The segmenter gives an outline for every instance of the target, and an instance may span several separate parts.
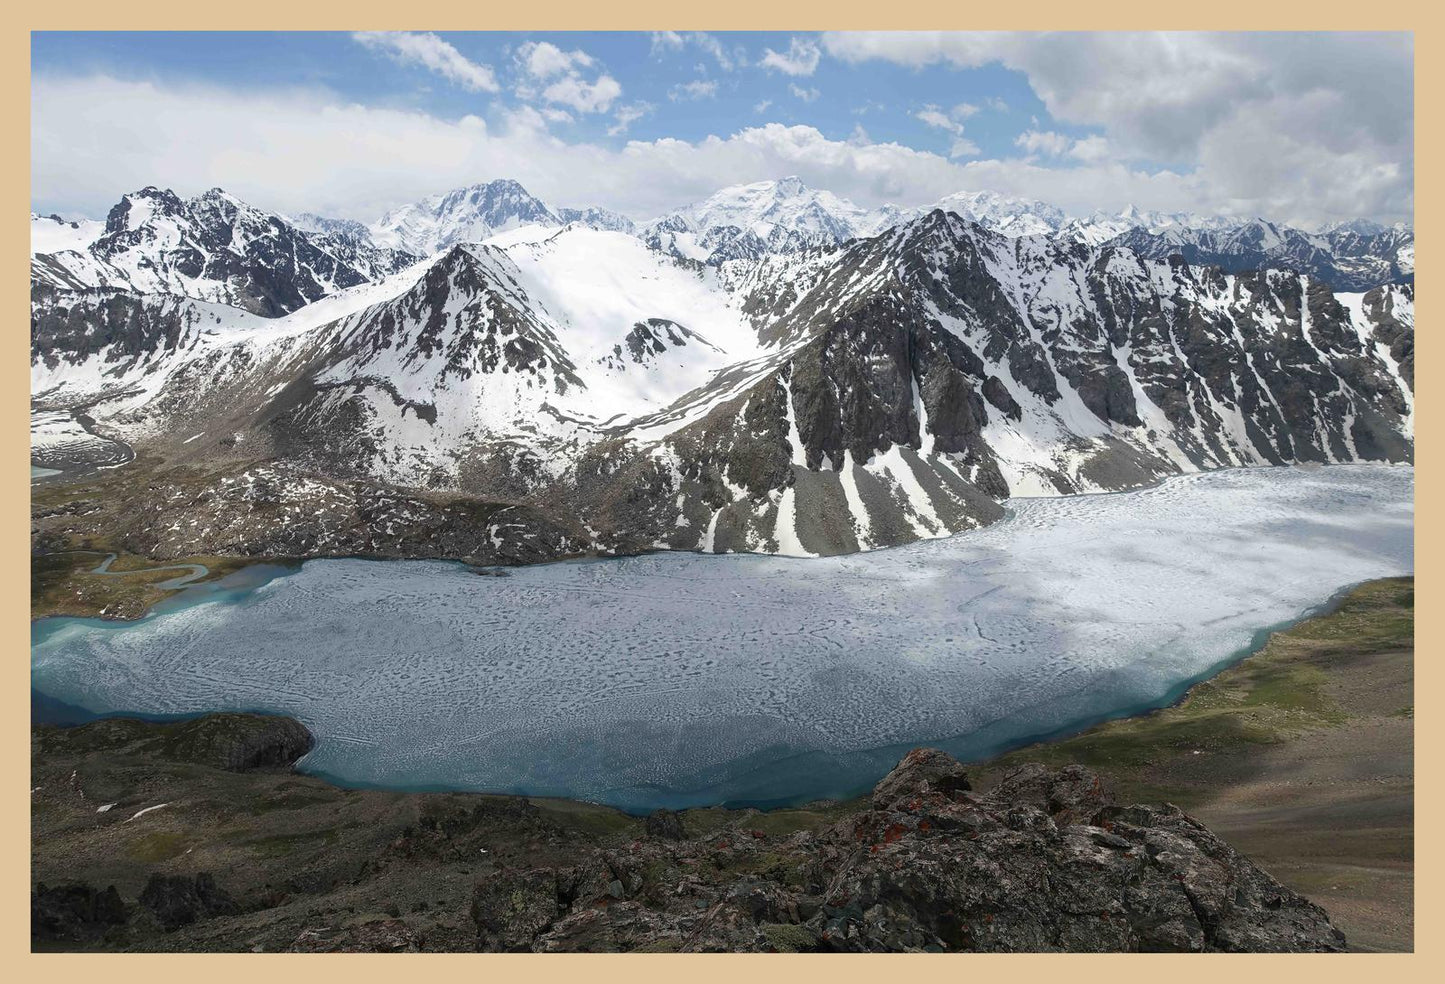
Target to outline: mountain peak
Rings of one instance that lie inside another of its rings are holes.
[[[794,176],[788,176],[775,180],[774,185],[775,194],[779,197],[796,197],[807,193],[809,190],[800,177]]]

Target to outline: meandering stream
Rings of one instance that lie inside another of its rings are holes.
[[[94,568],[87,573],[93,575],[120,576],[176,570],[187,572],[181,575],[151,585],[159,590],[176,590],[209,575],[209,567],[196,563],[187,563],[146,567],[122,571],[111,570],[111,566],[118,557],[116,553],[106,553],[102,551],[78,550],[68,550],[60,553],[104,555],[104,559]]]
[[[1348,583],[1413,571],[1413,469],[1405,465],[1227,470],[1181,477],[1134,493],[1014,501],[1004,522],[963,536],[841,558],[806,559],[673,554],[517,568],[508,578],[479,577],[460,564],[316,560],[293,570],[191,587],[136,624],[64,618],[36,622],[32,634],[33,686],[45,695],[97,712],[185,713],[224,708],[273,710],[299,716],[320,739],[302,767],[350,785],[501,790],[594,799],[636,810],[725,802],[774,803],[856,794],[876,780],[908,746],[929,742],[968,759],[1102,718],[1160,705],[1247,651],[1271,628],[1298,618]]]

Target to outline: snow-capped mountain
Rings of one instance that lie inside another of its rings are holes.
[[[998,518],[1005,497],[1127,488],[1182,471],[1237,465],[1407,459],[1413,455],[1413,289],[1406,284],[1337,295],[1318,276],[1275,269],[1234,274],[1171,257],[1152,260],[1114,242],[1096,246],[1047,235],[1003,235],[941,208],[872,236],[844,236],[850,209],[797,186],[725,195],[670,222],[681,235],[739,228],[731,243],[800,234],[794,246],[702,264],[621,232],[528,226],[480,244],[458,244],[379,281],[357,284],[271,320],[238,309],[235,293],[216,301],[120,287],[79,289],[36,275],[32,319],[32,399],[46,411],[83,407],[96,432],[132,445],[154,463],[146,495],[108,507],[134,547],[161,556],[203,552],[436,555],[488,562],[655,548],[833,554],[956,532]]]
[[[636,232],[636,225],[632,219],[620,213],[604,208],[592,206],[583,208],[556,208],[556,213],[563,223],[573,223],[597,230],[621,232],[631,234]]]
[[[514,180],[500,179],[431,196],[387,213],[371,229],[374,242],[419,255],[431,255],[458,243],[481,242],[496,233],[528,225],[561,226],[563,219]]]
[[[1222,227],[1174,226],[1151,230],[1140,225],[1107,241],[1148,257],[1161,259],[1178,255],[1192,264],[1216,265],[1232,273],[1269,267],[1308,273],[1342,291],[1367,290],[1384,283],[1404,283],[1413,279],[1413,233],[1400,228],[1364,235],[1355,229],[1341,227],[1327,233],[1315,234],[1259,219]]]
[[[1412,230],[1402,224],[1386,228],[1375,223],[1341,223],[1325,229],[1323,235],[1329,244],[1336,268],[1352,278],[1357,287],[1364,288],[1376,283],[1412,281],[1414,273],[1414,235]]]
[[[304,212],[288,217],[290,224],[304,232],[328,235],[341,235],[365,242],[371,242],[371,235],[369,227],[360,221],[328,217],[308,212]]]
[[[342,236],[305,233],[277,215],[255,208],[216,188],[187,201],[170,191],[150,187],[125,195],[110,211],[102,233],[81,248],[36,253],[32,258],[32,279],[38,283],[67,289],[110,288],[141,294],[163,294],[216,302],[271,317],[289,313],[321,298],[384,277],[414,261],[414,257]]]
[[[481,243],[504,233],[528,227],[556,228],[568,224],[576,224],[596,229],[632,233],[637,229],[631,218],[602,207],[554,208],[531,194],[516,180],[498,179],[430,197],[387,213],[370,230],[373,241],[420,255],[435,254],[459,243]]]
[[[105,223],[90,219],[67,220],[58,215],[42,216],[31,212],[31,254],[86,250],[105,230]]]
[[[1170,230],[1218,231],[1231,229],[1245,224],[1246,220],[1225,216],[1210,216],[1187,212],[1176,212],[1144,210],[1130,204],[1115,214],[1097,210],[1085,218],[1071,218],[1060,224],[1056,232],[1063,239],[1099,245],[1136,229],[1159,235]]]
[[[822,245],[834,245],[879,230],[888,217],[868,211],[827,191],[808,188],[797,176],[724,188],[703,201],[671,212],[642,227],[641,236],[653,247],[684,258],[715,265],[725,261]]]
[[[1047,235],[1058,231],[1067,220],[1066,214],[1056,207],[1042,202],[1006,196],[987,191],[957,192],[940,200],[921,214],[936,208],[959,215],[988,229],[1008,236]]]

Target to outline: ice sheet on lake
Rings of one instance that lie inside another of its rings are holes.
[[[933,742],[965,756],[1162,699],[1249,644],[1257,630],[1296,617],[1350,582],[1413,570],[1413,469],[1402,465],[1221,471],[1172,479],[1155,488],[1124,494],[1016,501],[1006,522],[962,536],[841,558],[812,559],[674,554],[518,569],[508,578],[480,577],[453,563],[318,561],[246,593],[117,627],[86,620],[51,620],[38,626],[32,651],[34,684],[46,694],[87,708],[165,713],[224,708],[270,709],[298,715],[321,739],[305,767],[349,783],[510,790],[598,799],[632,808],[850,794],[868,786],[910,745]]]

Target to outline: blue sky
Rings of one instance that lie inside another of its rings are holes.
[[[409,198],[492,177],[515,176],[557,205],[604,204],[644,218],[728,184],[793,174],[866,204],[924,204],[952,191],[985,189],[1050,200],[1077,214],[1137,203],[1145,207],[1250,212],[1306,222],[1349,212],[1394,219],[1412,208],[1413,51],[1406,36],[1290,35],[1265,46],[1239,35],[1062,35],[726,33],[36,33],[32,35],[32,201],[41,210],[97,214],[131,185],[155,183],[191,194],[217,183],[270,208],[297,210],[300,203],[365,220]]]

